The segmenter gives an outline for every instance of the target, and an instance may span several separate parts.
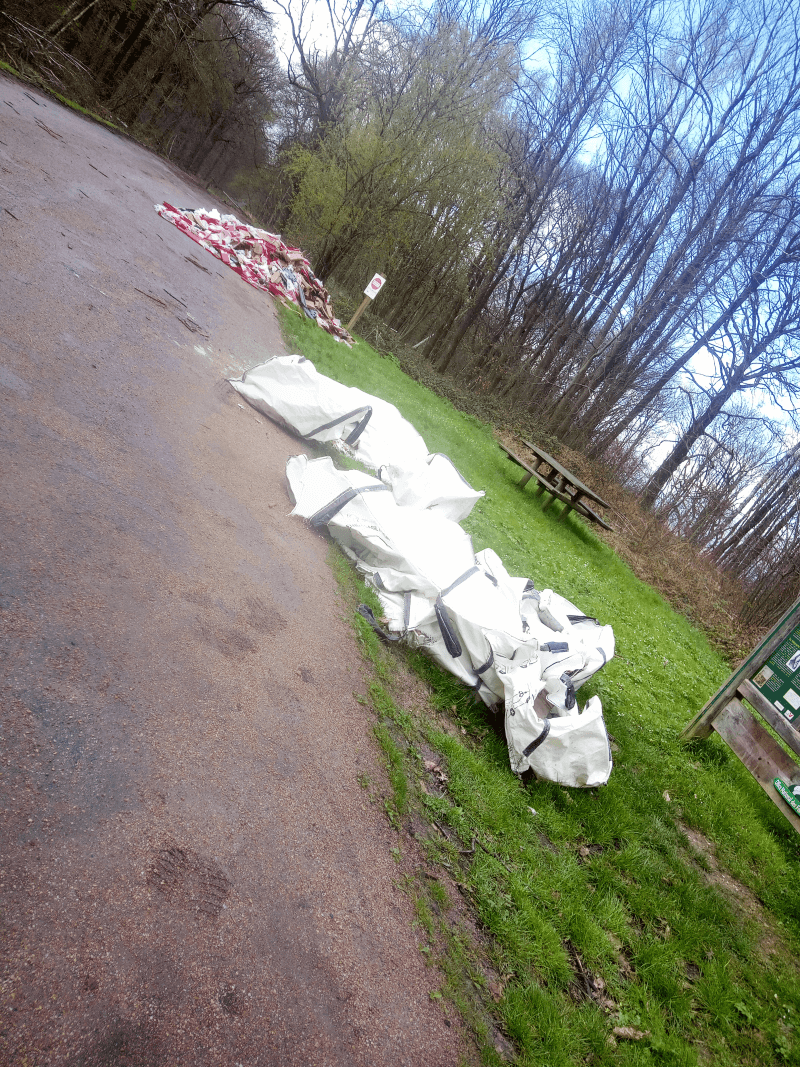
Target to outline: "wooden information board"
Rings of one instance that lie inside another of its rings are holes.
[[[713,730],[726,742],[794,827],[800,832],[800,676],[800,600],[786,614],[772,631],[682,732],[681,739],[708,737]],[[785,743],[792,753],[788,753],[764,727],[765,722]]]

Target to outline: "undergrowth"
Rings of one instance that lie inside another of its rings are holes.
[[[52,96],[67,107],[92,119],[119,133],[124,132],[112,122],[57,91],[36,71],[30,68],[25,71],[19,71],[5,61],[0,60],[0,70],[5,71],[19,80],[27,82]]]
[[[406,886],[416,902],[422,950],[443,969],[442,1002],[458,1009],[474,1031],[484,1062],[564,1067],[580,1064],[762,1065],[800,1062],[798,1033],[800,929],[796,900],[800,857],[799,837],[718,737],[681,746],[677,734],[728,674],[727,664],[685,617],[677,614],[574,514],[562,522],[519,486],[489,427],[431,393],[361,341],[350,351],[310,324],[285,316],[286,334],[321,372],[394,402],[425,438],[430,450],[448,453],[470,483],[487,491],[465,523],[477,550],[490,545],[512,573],[533,578],[538,588],[551,587],[616,630],[617,656],[579,692],[579,703],[599,694],[613,743],[615,764],[609,783],[600,790],[574,790],[517,778],[510,770],[502,725],[466,688],[420,653],[382,645],[354,607],[366,597],[377,614],[380,606],[339,553],[335,565],[360,643],[376,674],[370,692],[389,783],[385,809],[395,829],[412,828],[424,861]],[[424,685],[426,707],[406,707],[398,679],[412,670]]]

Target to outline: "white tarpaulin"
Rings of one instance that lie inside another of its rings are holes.
[[[231,381],[232,386],[259,411],[305,438],[321,442],[332,442],[380,474],[381,480],[390,487],[398,503],[437,512],[457,522],[469,515],[474,503],[485,494],[469,486],[446,455],[429,453],[422,437],[392,404],[355,388],[347,387],[317,372],[312,362],[299,355],[275,357]]]
[[[294,513],[326,527],[378,592],[390,632],[428,650],[443,666],[465,681],[491,706],[504,704],[506,734],[512,767],[519,773],[530,767],[538,777],[572,786],[597,786],[606,782],[613,766],[599,698],[592,698],[580,713],[574,691],[614,654],[612,627],[601,625],[551,590],[537,591],[530,580],[509,576],[496,554],[489,549],[475,556],[470,537],[457,523],[434,511],[400,504],[385,483],[362,472],[337,470],[329,457],[310,461],[303,455],[290,458],[286,473],[295,502]]]

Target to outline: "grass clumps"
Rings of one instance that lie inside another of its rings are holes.
[[[599,790],[567,790],[551,783],[521,780],[510,772],[502,724],[466,688],[419,652],[382,645],[354,607],[369,595],[340,553],[335,564],[362,648],[375,667],[370,694],[388,777],[387,814],[397,829],[408,889],[416,901],[422,951],[444,972],[443,1004],[460,1011],[474,1033],[484,1062],[549,1066],[665,1064],[747,1066],[800,1063],[800,919],[796,902],[800,871],[800,838],[718,737],[681,746],[677,735],[730,672],[725,660],[684,616],[677,614],[573,513],[563,523],[517,483],[520,476],[497,447],[491,429],[405,376],[396,364],[360,342],[348,351],[313,325],[287,315],[286,328],[293,347],[314,361],[320,372],[391,400],[422,434],[431,450],[447,452],[470,483],[487,491],[465,524],[477,547],[494,547],[511,573],[533,578],[539,588],[551,587],[615,629],[618,655],[578,693],[581,706],[594,692],[602,698],[616,763],[608,785]],[[417,844],[400,844],[410,832]]]
[[[124,132],[117,125],[58,92],[51,86],[36,72],[32,70],[28,75],[22,73],[6,62],[0,59],[0,68],[19,80],[26,82],[52,96],[67,107],[84,115],[116,132]]]

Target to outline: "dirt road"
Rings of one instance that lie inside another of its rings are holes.
[[[196,207],[214,202],[160,159],[20,84],[0,77],[0,397],[0,700],[2,707],[0,803],[1,978],[0,1063],[21,1065],[175,1067],[194,1065],[450,1065],[459,1062],[460,1038],[430,994],[441,978],[418,953],[410,902],[396,889],[392,831],[356,779],[377,773],[369,713],[353,696],[363,688],[360,660],[326,563],[327,544],[290,513],[282,470],[300,444],[244,406],[223,379],[283,349],[272,303],[155,214],[154,202]]]

